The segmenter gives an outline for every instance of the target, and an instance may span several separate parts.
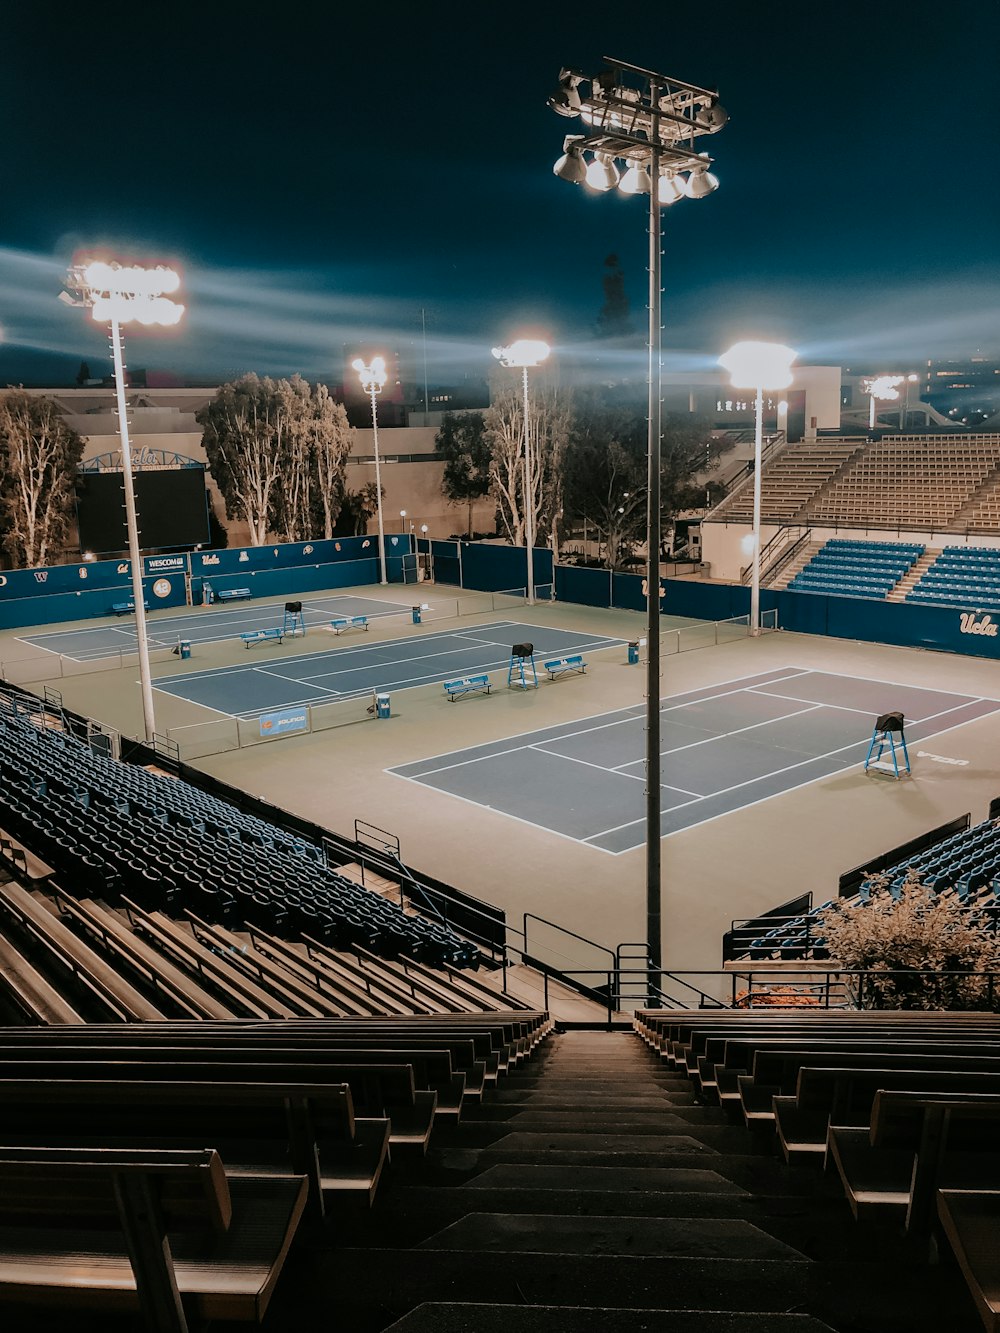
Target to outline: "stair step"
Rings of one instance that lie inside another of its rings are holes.
[[[618,1309],[560,1306],[491,1305],[435,1302],[423,1305],[386,1329],[384,1333],[469,1333],[473,1328],[479,1333],[582,1333],[832,1333],[829,1327],[807,1315],[789,1314],[754,1314],[658,1309]]]
[[[664,1133],[663,1128],[649,1127],[626,1133],[614,1128],[589,1132],[581,1129],[521,1130],[501,1122],[469,1122],[435,1131],[436,1146],[447,1152],[449,1145],[476,1146],[506,1160],[524,1160],[523,1154],[544,1159],[544,1154],[553,1154],[551,1161],[580,1161],[587,1165],[596,1157],[621,1159],[630,1155],[644,1161],[661,1153],[713,1153],[753,1154],[758,1151],[751,1136],[742,1128],[703,1125],[680,1122],[674,1133]]]
[[[802,1254],[745,1221],[715,1218],[604,1216],[565,1216],[542,1214],[483,1213],[472,1212],[421,1243],[420,1250],[470,1251],[479,1254],[502,1252],[529,1252],[534,1255],[606,1255],[663,1257],[669,1255],[738,1260],[806,1259]]]
[[[463,1109],[462,1123],[496,1122],[521,1129],[564,1129],[570,1116],[574,1126],[587,1132],[639,1133],[658,1128],[663,1131],[673,1128],[723,1126],[731,1125],[727,1112],[719,1108],[677,1107],[593,1106],[586,1104],[577,1107],[541,1106],[536,1105],[497,1107],[491,1102]]]
[[[634,1190],[649,1193],[657,1192],[696,1191],[708,1194],[742,1195],[747,1192],[711,1169],[640,1168],[595,1166],[579,1166],[500,1164],[489,1168],[467,1184],[465,1189],[492,1189],[523,1188],[566,1190],[614,1191],[617,1195]]]

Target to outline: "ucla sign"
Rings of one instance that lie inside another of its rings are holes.
[[[960,618],[960,634],[980,635],[990,637],[998,637],[998,626],[989,614],[984,614],[979,619],[975,613],[961,613]]]

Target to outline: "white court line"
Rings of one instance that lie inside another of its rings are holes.
[[[953,697],[962,697],[973,700],[980,700],[989,702],[1000,703],[1000,699],[996,699],[989,696],[962,696],[954,690],[943,690],[935,687],[913,684],[897,681],[887,681],[883,679],[857,675],[841,676],[834,672],[825,671],[815,667],[801,668],[804,673],[829,676],[842,679],[860,680],[887,686],[897,689],[907,689],[924,692],[949,695]],[[986,660],[981,658],[973,658],[972,661],[981,661]],[[894,647],[898,645],[880,645],[880,646]]]
[[[714,799],[758,782],[768,780],[779,775],[821,760],[829,759],[851,749],[868,743],[870,738],[866,736],[833,750],[823,752],[782,768],[776,769],[722,789],[718,789],[700,796],[693,802],[685,803],[685,806],[675,807],[675,809],[680,809],[689,804],[695,804],[702,801]],[[600,837],[642,823],[642,820],[635,820],[628,823],[616,826],[588,836],[587,842],[592,837]],[[933,720],[937,717],[945,717],[958,709],[954,707],[924,719],[920,719],[919,725]],[[987,702],[975,699],[969,699],[966,703]],[[969,722],[979,720],[976,718],[969,718]],[[821,775],[825,777],[833,776],[831,773]],[[965,723],[956,723],[955,727],[960,726]],[[781,792],[771,794],[776,795],[785,794]],[[943,694],[949,693],[944,691],[937,691]],[[941,734],[935,732],[931,735]],[[740,806],[741,810],[746,807]]]
[[[947,714],[974,702],[992,702],[975,697],[970,696],[964,698],[963,702],[937,713],[910,719],[914,726],[919,724]],[[871,718],[873,714],[873,709],[855,709],[844,705],[828,703],[823,703],[818,706],[833,710],[854,713]],[[794,696],[775,694],[768,697],[780,698],[795,702]],[[764,689],[748,691],[755,693],[766,694]],[[943,695],[947,697],[948,692],[938,691]],[[951,697],[961,697],[952,694]]]
[[[618,776],[623,776],[630,780],[644,782],[645,777],[620,772],[616,769],[609,769],[601,765],[575,757],[545,750],[539,746],[529,746],[524,748],[531,749],[555,758],[575,763],[592,768],[606,775],[614,773]],[[671,784],[661,782],[660,786],[669,790],[676,791],[688,796],[695,797],[699,794],[675,786]]]
[[[643,702],[621,709],[613,710],[605,713],[593,715],[579,721],[584,722],[597,721],[595,726],[580,727],[572,731],[559,731],[558,735],[550,738],[546,741],[536,743],[540,745],[568,739],[574,739],[603,729],[626,724],[630,722],[643,722],[645,715]],[[723,691],[717,694],[704,696],[695,699],[691,699],[685,704],[677,704],[669,708],[661,707],[661,714],[682,708],[744,692],[750,687],[743,686],[737,689]],[[429,762],[465,752],[465,750],[451,750],[427,757],[423,760],[413,761],[417,763]],[[549,728],[539,728],[535,726],[530,731],[512,734],[507,740],[515,740],[519,737],[529,737]],[[495,752],[498,756],[514,752],[518,749],[528,749],[529,745],[524,745],[511,747]],[[430,773],[444,771],[445,768],[462,766],[467,760],[460,763],[426,771]],[[740,679],[749,680],[756,677],[744,677],[718,683],[728,685],[738,684]],[[491,744],[504,744],[503,740],[495,742],[485,742],[483,746],[465,747],[466,750],[470,748],[482,749]],[[573,726],[573,723],[560,724],[565,727]],[[493,758],[492,753],[481,757],[488,758]],[[779,677],[779,680],[794,678],[790,677]],[[614,719],[610,721],[604,721],[600,719]],[[705,689],[712,689],[710,685]],[[687,693],[696,693],[696,691],[691,691]]]
[[[578,846],[584,845],[583,840],[575,836],[500,809],[495,809],[473,799],[443,788],[429,787],[417,778],[410,777],[392,769],[384,769],[385,773],[416,785],[422,785],[425,793],[430,789],[447,798],[462,802],[475,808],[481,816],[484,811],[489,814],[495,814],[541,832],[561,838]],[[595,850],[603,854],[615,856],[620,854],[601,847],[589,847],[589,850]]]
[[[786,714],[724,733],[720,733],[660,752],[662,756],[674,754],[699,746],[730,738],[748,731],[815,711],[825,706],[821,704],[813,704]],[[610,771],[619,771],[636,763],[641,760],[630,760],[627,764],[617,766]]]

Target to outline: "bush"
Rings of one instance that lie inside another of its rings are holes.
[[[865,883],[870,896],[867,903],[854,899],[836,903],[821,914],[822,930],[831,957],[839,960],[845,969],[866,971],[862,1008],[1000,1010],[1000,976],[992,988],[989,977],[974,973],[1000,972],[1000,942],[995,932],[970,921],[968,910],[954,894],[936,894],[921,884],[917,874],[910,874],[896,897],[889,891],[888,876],[876,876]]]

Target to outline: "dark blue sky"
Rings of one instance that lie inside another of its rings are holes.
[[[426,309],[431,383],[489,367],[489,346],[527,325],[544,328],[558,345],[585,341],[600,307],[603,257],[619,255],[638,328],[645,322],[645,200],[590,194],[551,175],[564,135],[578,127],[545,106],[562,63],[596,72],[605,53],[718,89],[732,121],[703,146],[715,157],[720,191],[664,211],[664,319],[668,366],[710,363],[736,335],[780,335],[809,360],[865,365],[975,351],[1000,355],[1000,97],[996,72],[1000,19],[999,0],[889,3],[724,0],[685,10],[663,4],[471,4],[282,5],[230,1],[84,5],[52,0],[43,10],[24,4],[5,14],[5,197],[0,252],[0,379],[36,379],[86,358],[97,366],[106,347],[100,329],[55,302],[64,265],[79,248],[103,243],[130,257],[175,258],[184,268],[188,316],[176,334],[132,338],[129,361],[212,376],[252,369],[337,377],[345,342],[385,343],[420,361],[420,309]]]

